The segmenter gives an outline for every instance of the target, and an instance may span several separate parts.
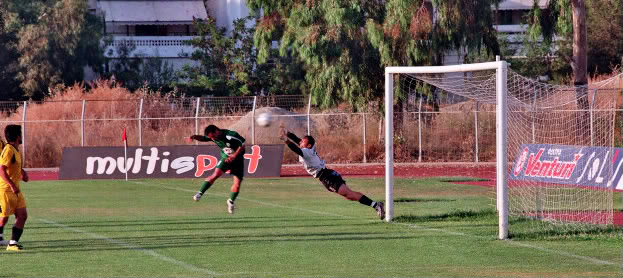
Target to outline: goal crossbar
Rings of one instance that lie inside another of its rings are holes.
[[[385,161],[386,217],[386,221],[391,222],[394,214],[393,195],[394,172],[393,129],[394,74],[434,74],[470,72],[489,70],[496,70],[496,190],[496,195],[498,215],[498,239],[506,239],[508,235],[508,188],[506,176],[507,174],[507,154],[506,150],[507,142],[507,80],[508,70],[506,61],[496,61],[483,63],[441,66],[409,67],[385,67]]]

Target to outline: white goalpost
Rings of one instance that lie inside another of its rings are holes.
[[[531,233],[598,232],[603,228],[614,224],[613,193],[617,190],[623,190],[623,148],[615,147],[623,138],[614,139],[622,125],[616,119],[617,98],[623,90],[623,74],[583,86],[564,86],[548,84],[524,77],[509,69],[505,60],[485,63],[424,67],[386,67],[385,72],[385,153],[386,221],[412,219],[418,215],[417,204],[412,188],[401,185],[396,188],[394,182],[394,117],[401,117],[401,132],[398,139],[402,147],[416,147],[408,144],[409,140],[419,140],[419,154],[424,147],[431,157],[444,152],[463,156],[480,143],[487,152],[487,159],[496,161],[495,205],[480,203],[491,208],[479,208],[483,214],[491,214],[494,205],[497,212],[499,240],[509,238],[509,216],[513,221],[512,236]],[[393,110],[394,96],[398,92],[403,95],[412,95],[420,99],[416,121],[408,120],[414,112]],[[422,110],[421,99],[427,99],[428,105]],[[466,134],[476,130],[476,137]],[[417,136],[409,130],[417,129]],[[486,127],[482,134],[477,130]],[[484,110],[472,110],[473,106]],[[462,210],[474,210],[463,206]],[[421,143],[423,136],[426,142]]]
[[[506,150],[507,140],[507,63],[504,61],[447,66],[413,67],[387,67],[385,70],[385,157],[386,217],[386,221],[391,222],[394,215],[393,193],[394,175],[393,171],[394,165],[393,122],[394,78],[394,74],[444,74],[474,72],[490,70],[496,70],[495,86],[496,94],[496,150],[496,193],[498,212],[498,239],[506,239],[508,236],[508,210],[507,165],[508,159]]]

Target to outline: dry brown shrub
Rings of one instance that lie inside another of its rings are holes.
[[[414,40],[415,39],[424,39],[428,33],[432,32],[432,11],[429,11],[424,2],[421,6],[413,16],[410,25],[410,32]]]
[[[145,90],[139,90],[133,93],[111,81],[97,81],[87,90],[82,84],[58,89],[44,102],[30,102],[27,107],[26,138],[26,167],[59,167],[63,147],[81,146],[81,126],[82,100],[86,100],[85,146],[121,146],[121,133],[123,128],[127,128],[129,145],[139,145],[138,105],[140,97],[144,99],[144,109],[141,124],[143,146],[184,145],[183,137],[196,133],[195,119],[162,119],[174,117],[186,117],[194,115],[188,104],[171,96]],[[451,106],[443,107],[440,113],[423,113],[422,118],[422,161],[474,161],[474,117],[472,103],[466,102]],[[319,155],[329,163],[363,162],[363,123],[361,114],[338,114],[315,114],[311,115],[311,133],[317,139]],[[419,150],[417,113],[409,113],[404,120],[404,133],[401,138],[396,137],[396,160],[403,162],[417,162]],[[383,118],[374,114],[366,114],[366,158],[368,162],[383,162],[384,150],[382,122]],[[479,135],[479,161],[495,161],[495,113],[481,112],[478,119]],[[202,133],[205,126],[213,124],[223,128],[235,127],[244,118],[246,113],[234,109],[225,116],[216,116],[198,120],[198,133]],[[0,114],[3,121],[2,130],[6,124],[13,123],[22,124],[23,106],[12,112]],[[617,117],[615,140],[620,145],[623,140],[620,135],[623,118]],[[298,163],[298,158],[286,149],[283,163]],[[306,111],[293,111],[305,118],[304,124],[297,123],[301,136],[306,130]],[[279,143],[260,134],[255,143]],[[249,128],[241,128],[239,132],[251,142]],[[617,107],[621,107],[621,84],[617,89]],[[591,84],[606,79],[612,76],[591,77]],[[481,106],[481,110],[491,111],[491,107]],[[316,111],[313,113],[328,113],[331,111]]]
[[[275,28],[280,24],[281,24],[281,14],[278,12],[273,12],[273,13],[269,15],[265,15],[261,20],[258,27],[263,28],[270,30],[274,29]]]
[[[146,90],[138,90],[133,93],[113,82],[104,80],[93,82],[92,89],[87,90],[83,84],[79,84],[69,87],[56,88],[44,102],[29,102],[26,110],[27,120],[24,126],[26,135],[23,142],[26,147],[25,162],[25,167],[56,167],[60,165],[61,155],[64,147],[82,146],[82,128],[81,124],[83,100],[87,100],[84,128],[85,132],[85,146],[108,146],[121,145],[121,133],[123,128],[128,128],[128,133],[136,135],[137,121],[131,119],[138,118],[136,104],[140,98],[165,102],[172,96]],[[21,106],[16,110],[3,118],[5,125],[11,123],[22,124],[22,116],[25,108]],[[139,142],[135,137],[132,143]]]

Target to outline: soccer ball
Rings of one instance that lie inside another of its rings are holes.
[[[256,122],[259,126],[263,127],[267,127],[270,126],[273,120],[273,117],[271,113],[265,112],[266,113],[262,113],[257,117]]]

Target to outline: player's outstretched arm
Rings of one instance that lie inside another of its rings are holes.
[[[297,145],[290,141],[286,141],[287,146],[295,153],[300,156],[304,156],[302,151]]]
[[[202,142],[208,142],[212,140],[206,137],[207,136],[199,135],[192,135],[184,139],[188,142],[192,142],[194,140]]]
[[[295,144],[299,144],[301,140],[300,138],[299,138],[294,134],[288,131],[286,131],[287,137],[288,139],[292,140]]]
[[[298,145],[300,143],[301,139],[296,136],[295,134],[288,131],[282,126],[280,128],[280,137],[282,140],[287,142],[289,140],[293,142]]]
[[[283,126],[280,127],[279,138],[285,142],[287,142],[288,138],[287,137],[287,132]]]
[[[299,141],[300,143],[300,139],[293,134],[289,132],[282,127],[280,129],[280,139],[284,141],[289,148],[299,156],[304,156],[302,151],[298,146]]]

